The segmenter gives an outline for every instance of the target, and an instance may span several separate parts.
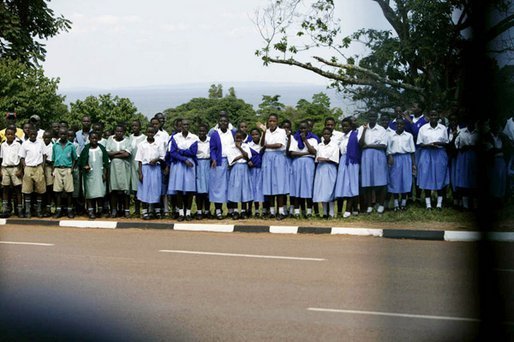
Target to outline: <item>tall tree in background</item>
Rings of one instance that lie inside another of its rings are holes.
[[[438,1],[408,0],[368,0],[375,2],[393,29],[388,30],[363,29],[344,37],[339,19],[334,16],[334,0],[303,1],[299,0],[271,0],[267,7],[257,12],[255,21],[265,45],[255,53],[263,59],[265,65],[272,63],[288,65],[305,69],[327,78],[332,86],[350,95],[355,100],[364,101],[367,107],[381,108],[410,103],[414,101],[424,103],[428,106],[450,107],[461,101],[464,73],[463,59],[470,42],[469,30],[472,13],[471,1],[466,0]],[[505,54],[514,51],[514,44],[507,34],[514,24],[514,16],[510,0],[494,0],[489,2],[494,15],[488,24],[484,37],[490,44],[491,63],[482,67],[494,69],[493,56],[499,53]],[[350,56],[346,53],[351,44],[363,44],[367,49],[367,54]]]
[[[208,93],[208,97],[211,98],[222,98],[223,96],[223,88],[221,84],[216,84],[218,85],[212,84],[209,89]]]
[[[46,49],[45,44],[41,42],[71,28],[71,22],[62,16],[56,16],[54,12],[48,6],[49,1],[43,0],[2,0],[0,3],[0,58],[16,59],[28,65],[35,66],[45,60]]]

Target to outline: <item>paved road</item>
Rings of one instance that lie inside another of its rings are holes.
[[[392,240],[378,238],[310,235],[231,234],[146,230],[105,230],[19,226],[0,227],[0,242],[2,312],[12,328],[14,322],[21,327],[17,331],[31,332],[36,336],[58,332],[67,338],[144,340],[293,340],[297,341],[388,340],[463,340],[474,337],[479,325],[475,243]],[[504,256],[495,271],[503,280],[508,316],[513,313],[514,257],[512,244],[503,243],[498,250]],[[507,316],[507,321],[514,322],[514,317]]]

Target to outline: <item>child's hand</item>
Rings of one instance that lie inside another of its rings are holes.
[[[139,173],[138,177],[140,182],[143,182],[143,176],[142,172],[137,172]]]
[[[394,160],[391,154],[390,156],[389,154],[388,159],[388,164],[389,166],[393,166]]]
[[[90,172],[91,169],[89,165],[86,165],[84,168],[84,169],[86,172]]]
[[[261,130],[264,131],[266,130],[266,126],[265,125],[261,123],[257,123],[257,127]]]
[[[191,167],[195,166],[194,165],[190,160],[186,160],[185,162],[186,166]]]

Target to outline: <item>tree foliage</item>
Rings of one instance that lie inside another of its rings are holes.
[[[134,120],[139,119],[144,125],[148,123],[147,119],[143,114],[139,113],[135,105],[127,98],[121,98],[117,96],[112,97],[110,93],[97,96],[89,96],[82,100],[78,100],[70,104],[70,111],[64,118],[71,126],[80,129],[81,125],[81,121],[84,116],[90,116],[92,122],[102,122],[107,129],[114,129],[117,124],[123,124],[130,128],[130,123]]]
[[[62,16],[58,16],[47,6],[48,0],[2,0],[0,3],[0,58],[16,59],[26,64],[33,66],[37,66],[40,62],[44,61],[46,52],[45,44],[41,41],[52,37],[63,31],[68,31],[71,27],[71,22]]]
[[[63,96],[57,94],[59,79],[53,79],[47,78],[41,68],[31,68],[20,62],[8,59],[0,59],[0,111],[4,112],[13,111],[17,113],[18,121],[22,122],[29,119],[31,115],[35,114],[40,116],[42,125],[44,127],[53,120],[61,117],[67,111]]]
[[[301,0],[270,0],[269,6],[257,12],[255,21],[265,45],[255,53],[267,65],[271,63],[283,64],[305,69],[327,78],[332,86],[365,103],[367,107],[382,108],[409,104],[414,101],[423,103],[427,106],[449,107],[461,100],[465,66],[462,60],[470,44],[471,17],[478,14],[472,12],[471,2],[467,0],[435,1],[413,0],[367,0],[375,2],[392,28],[388,30],[362,29],[349,35],[343,35],[340,20],[335,17],[335,5],[333,0],[317,0],[309,2]],[[514,43],[506,33],[514,25],[514,17],[510,0],[492,0],[489,9],[494,12],[483,36],[490,48],[491,59],[496,53],[514,52]],[[353,44],[363,44],[367,52],[361,55],[348,56],[348,48]]]
[[[209,89],[208,93],[208,97],[211,99],[222,98],[223,96],[223,88],[221,84],[216,84],[218,85],[212,84]]]

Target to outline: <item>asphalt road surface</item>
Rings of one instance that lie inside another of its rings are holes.
[[[396,240],[365,237],[188,232],[149,230],[107,230],[13,226],[0,227],[0,334],[6,338],[82,340],[258,341],[262,340],[299,341],[470,340],[476,338],[481,323],[476,244],[467,242]],[[510,332],[513,325],[514,254],[512,244],[499,242],[497,250],[500,259],[492,272],[502,281],[498,291],[504,300],[504,324]]]

